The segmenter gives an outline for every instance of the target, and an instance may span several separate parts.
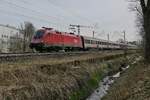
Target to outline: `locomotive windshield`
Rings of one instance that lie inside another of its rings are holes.
[[[34,38],[42,38],[44,34],[44,31],[42,30],[38,30],[35,34]]]

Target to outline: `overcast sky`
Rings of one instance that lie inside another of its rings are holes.
[[[107,33],[110,33],[110,36],[111,40],[116,40],[123,37],[121,34],[122,31],[125,30],[127,34],[127,40],[135,40],[138,38],[135,25],[135,18],[136,18],[135,14],[128,9],[129,4],[128,4],[127,0],[0,0],[0,23],[3,24],[7,24],[15,26],[18,26],[25,21],[29,21],[31,22],[38,28],[43,27],[41,26],[53,27],[59,30],[68,31],[69,24],[79,24],[89,26],[97,26],[95,30],[97,31],[96,36],[100,38],[106,39],[107,35]],[[92,36],[92,30],[94,29],[87,29],[85,28],[81,31],[83,36],[84,35]]]

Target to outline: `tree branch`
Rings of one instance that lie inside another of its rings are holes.
[[[139,7],[135,7],[136,11],[142,16],[143,16],[142,10],[141,12],[140,9],[137,8]]]
[[[142,9],[143,14],[145,14],[146,10],[145,0],[144,2],[144,0],[140,0],[140,4]]]

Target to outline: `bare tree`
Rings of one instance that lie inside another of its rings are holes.
[[[20,34],[15,34],[15,35],[10,37],[9,41],[10,45],[9,47],[9,51],[14,53],[15,52],[16,53],[21,52],[22,48],[23,45],[21,44],[23,44],[22,39],[19,35]]]
[[[20,28],[21,32],[23,35],[23,52],[28,52],[29,50],[29,45],[33,35],[35,31],[35,29],[34,25],[30,22],[24,22],[24,24],[21,24]]]
[[[136,2],[136,3],[134,7],[134,8],[138,13],[138,24],[136,24],[140,26],[140,32],[142,33],[141,35],[143,36],[144,40],[144,46],[145,56],[145,60],[150,63],[150,0],[131,0],[132,2]]]

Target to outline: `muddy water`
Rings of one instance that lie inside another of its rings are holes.
[[[120,68],[123,70],[121,71],[120,71],[117,73],[111,76],[106,76],[99,84],[99,88],[98,88],[93,92],[94,93],[90,95],[92,96],[90,96],[85,100],[101,100],[107,93],[109,89],[115,81],[115,80],[119,78],[121,73],[128,69],[130,66],[129,65],[125,67]],[[134,62],[131,64],[134,64],[138,62],[142,57],[138,57],[140,58],[136,58]]]

